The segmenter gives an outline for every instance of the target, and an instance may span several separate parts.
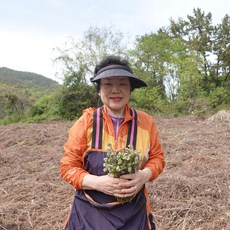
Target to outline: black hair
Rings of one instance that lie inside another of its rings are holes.
[[[133,73],[132,69],[130,68],[129,63],[127,60],[120,56],[114,56],[113,55],[105,57],[102,61],[97,64],[94,71],[94,77],[98,72],[99,70],[107,66],[112,65],[122,65],[128,68],[130,73]]]
[[[104,59],[97,64],[94,70],[94,78],[101,69],[110,65],[121,65],[127,67],[128,71],[133,74],[133,72],[127,59],[124,58],[120,56],[111,55],[104,58]],[[100,90],[100,81],[98,81],[96,87],[98,93]],[[132,85],[132,83],[130,80],[131,87],[131,91],[135,88]]]

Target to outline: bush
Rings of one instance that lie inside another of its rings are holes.
[[[161,113],[163,113],[166,108],[166,102],[162,97],[158,88],[156,87],[152,88],[150,88],[138,89],[133,92],[132,95],[130,102],[131,106],[144,110],[152,114]]]
[[[72,88],[70,91],[68,88],[64,88],[60,102],[58,108],[58,112],[61,117],[70,120],[77,119],[75,118],[81,116],[83,110],[89,107],[96,107],[97,105],[96,89],[92,86],[84,84],[82,84],[75,88],[73,92]]]

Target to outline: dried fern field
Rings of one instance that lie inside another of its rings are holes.
[[[160,139],[165,152],[166,167],[163,173],[153,182],[148,184],[149,196],[152,205],[154,219],[158,230],[230,230],[230,111],[221,111],[211,117],[203,117],[189,116],[174,118],[156,118]],[[63,229],[63,224],[70,209],[75,190],[59,178],[59,162],[63,152],[63,145],[67,138],[67,132],[74,122],[50,121],[45,123],[20,124],[0,126],[0,230],[56,230]]]

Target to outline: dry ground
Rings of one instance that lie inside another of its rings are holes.
[[[230,230],[230,119],[221,113],[209,118],[200,118],[193,116],[166,119],[160,118],[156,119],[162,144],[165,151],[166,167],[163,173],[152,183],[148,185],[154,218],[157,226],[157,230],[195,230]],[[63,152],[63,145],[67,138],[67,132],[73,122],[54,121],[37,124],[23,124],[0,126],[0,230],[55,230],[62,229],[63,223],[70,209],[75,190],[59,178],[59,162]]]

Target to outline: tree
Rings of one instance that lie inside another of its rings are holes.
[[[60,99],[58,107],[58,114],[62,117],[71,120],[75,119],[80,116],[81,116],[82,112],[85,108],[92,107],[96,107],[98,102],[97,99],[96,94],[96,90],[94,86],[85,84],[80,84],[80,85],[74,87],[75,90],[70,90],[67,88],[63,89],[63,92]]]
[[[204,101],[214,109],[221,105],[228,105],[227,100],[230,100],[229,86],[230,78],[229,74],[230,68],[230,60],[229,56],[230,48],[229,44],[230,36],[230,20],[228,14],[223,18],[222,23],[215,26],[212,23],[212,14],[210,13],[206,14],[198,8],[193,10],[193,16],[187,16],[187,20],[179,19],[177,22],[172,19],[169,29],[171,36],[175,38],[181,37],[185,43],[187,49],[197,57],[197,70],[194,66],[193,62],[188,65],[184,62],[187,67],[186,72],[181,71],[180,76],[180,83],[185,82],[180,87],[180,100],[187,95],[188,100],[191,100],[191,96],[194,98],[192,104],[196,101],[199,101],[201,97],[207,97]],[[191,66],[194,70],[187,74],[186,73]],[[189,82],[193,78],[193,83]],[[193,90],[196,89],[197,93]]]
[[[72,37],[66,44],[67,47],[63,49],[59,48],[55,48],[59,55],[55,58],[55,62],[58,62],[62,64],[63,68],[64,84],[68,86],[76,85],[82,83],[86,84],[93,75],[94,68],[97,63],[103,58],[107,55],[114,54],[126,56],[127,54],[127,47],[128,41],[122,33],[118,31],[115,31],[113,27],[106,28],[106,27],[101,28],[97,27],[90,27],[88,31],[86,31],[82,39],[75,41]]]
[[[230,18],[228,15],[224,15],[226,16],[222,19],[222,23],[217,25],[214,29],[215,33],[214,34],[215,38],[215,42],[213,45],[213,53],[216,57],[216,62],[213,66],[213,69],[212,74],[213,72],[212,78],[215,83],[216,86],[224,86],[225,84],[226,83],[230,81],[230,41]]]
[[[186,62],[194,62],[194,56],[186,47],[186,43],[179,37],[171,37],[166,29],[160,29],[157,33],[143,36],[138,39],[137,40],[135,49],[131,52],[135,73],[143,78],[147,83],[150,88],[157,87],[158,93],[162,99],[167,99],[171,101],[176,100],[179,88],[182,83],[180,78],[180,74],[183,69],[183,62],[186,58]]]
[[[164,95],[165,93],[164,81],[165,71],[164,64],[167,60],[168,56],[167,55],[167,50],[162,48],[168,47],[168,43],[169,41],[167,35],[164,33],[155,34],[153,33],[149,35],[146,35],[137,38],[136,42],[135,47],[131,52],[130,50],[131,61],[133,65],[133,68],[136,74],[145,80],[149,87],[153,87],[158,86],[161,90],[161,94]]]
[[[94,69],[97,63],[106,56],[112,54],[121,55],[125,57],[127,54],[127,47],[128,41],[122,33],[118,31],[115,31],[113,27],[106,28],[106,27],[101,28],[97,27],[90,27],[88,31],[85,32],[83,38],[76,41],[72,38],[67,42],[65,49],[57,48],[58,55],[55,61],[61,63],[63,67],[64,84],[58,108],[59,113],[63,118],[73,119],[81,115],[83,108],[97,106],[96,88],[89,84],[89,80],[93,75]]]
[[[230,60],[229,55],[230,47],[229,49],[230,31],[230,19],[228,15],[227,15],[222,19],[222,23],[216,26],[212,25],[212,14],[210,13],[206,14],[199,9],[193,9],[193,16],[187,16],[188,20],[179,19],[178,22],[171,20],[170,30],[173,36],[177,37],[179,36],[186,42],[188,47],[196,52],[198,56],[202,58],[203,64],[201,71],[203,75],[203,87],[208,94],[213,92],[213,88],[221,86],[222,82],[227,80],[229,73]]]

